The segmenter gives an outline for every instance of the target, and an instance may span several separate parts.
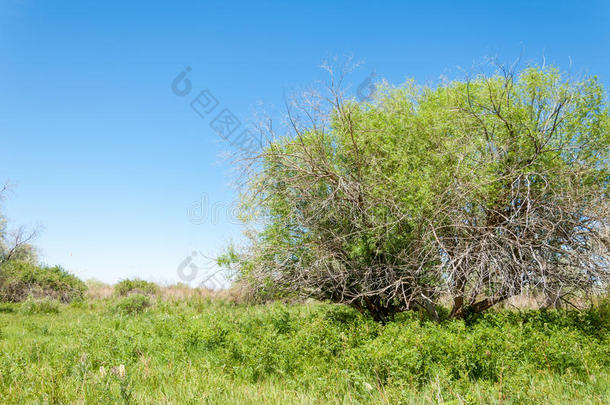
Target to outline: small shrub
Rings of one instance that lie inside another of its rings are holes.
[[[57,300],[66,303],[76,300],[82,300],[87,288],[85,284],[75,276],[67,272],[58,266],[52,267],[41,267],[27,262],[19,261],[12,261],[2,265],[0,269],[0,301],[9,302],[21,302],[25,300],[29,297],[38,298],[47,298]]]
[[[122,298],[115,304],[113,308],[114,312],[122,314],[130,314],[141,313],[147,308],[151,306],[151,301],[149,295],[139,294],[133,294],[126,297]]]
[[[59,303],[58,301],[46,298],[38,299],[32,297],[28,297],[28,299],[22,304],[20,309],[22,313],[30,315],[35,314],[54,314],[59,313]]]
[[[153,296],[159,294],[159,287],[154,283],[139,279],[134,279],[132,280],[123,280],[115,285],[114,290],[115,295],[122,297],[134,294],[149,295]]]

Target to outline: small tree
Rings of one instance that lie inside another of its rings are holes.
[[[9,261],[24,261],[33,264],[37,262],[37,253],[35,247],[29,243],[37,236],[37,230],[28,231],[23,227],[10,231],[7,226],[7,221],[0,211],[0,265]],[[7,184],[0,186],[0,202],[3,198],[9,187]]]
[[[468,311],[480,312],[526,289],[536,289],[558,299],[570,292],[592,292],[607,289],[610,273],[608,265],[608,156],[610,120],[603,87],[593,78],[571,82],[555,69],[528,68],[516,75],[501,68],[492,75],[445,83],[435,88],[408,83],[398,88],[380,86],[373,101],[360,103],[344,98],[331,72],[330,96],[309,98],[289,111],[290,132],[279,135],[270,130],[264,150],[245,156],[244,217],[252,222],[251,245],[238,255],[232,254],[242,278],[253,284],[259,292],[297,294],[350,305],[382,322],[400,311],[424,307],[433,319],[438,319],[435,306],[441,296],[452,297],[451,317],[463,317]]]

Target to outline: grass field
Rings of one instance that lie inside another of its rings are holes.
[[[386,325],[377,324],[347,308],[324,304],[247,306],[196,297],[150,301],[146,297],[134,295],[123,299],[91,299],[70,304],[31,300],[21,304],[0,304],[0,403],[306,403],[608,403],[610,397],[610,338],[607,306],[585,312],[497,311],[471,322],[455,321],[438,325],[420,320],[416,314],[406,314]]]

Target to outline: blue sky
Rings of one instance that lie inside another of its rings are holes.
[[[236,193],[231,189],[231,167],[219,156],[230,148],[188,104],[200,90],[209,89],[222,105],[247,123],[262,103],[269,108],[282,105],[284,96],[325,76],[319,67],[324,59],[350,54],[365,63],[352,79],[356,83],[372,71],[396,85],[409,78],[433,84],[442,74],[455,79],[487,55],[509,62],[522,55],[523,63],[552,63],[574,74],[596,74],[606,86],[610,81],[610,4],[602,1],[578,2],[551,1],[393,2],[380,3],[353,1],[265,2],[118,2],[0,0],[0,181],[10,180],[16,186],[2,209],[14,224],[43,225],[43,232],[37,241],[44,262],[61,265],[84,279],[95,278],[109,282],[136,276],[162,282],[179,281],[176,268],[193,250],[214,256],[230,240],[239,238],[240,228],[229,212]],[[194,93],[182,98],[172,93],[170,82],[187,66]],[[199,202],[207,208],[207,219],[192,222],[187,211]]]

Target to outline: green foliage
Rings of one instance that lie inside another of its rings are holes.
[[[127,279],[121,281],[115,285],[114,290],[115,294],[119,296],[125,296],[135,294],[155,295],[159,293],[159,287],[155,283],[139,279],[135,279],[131,280]]]
[[[602,298],[598,304],[584,311],[569,310],[567,311],[561,311],[542,309],[538,310],[510,311],[496,311],[483,314],[476,314],[466,319],[467,324],[476,324],[485,325],[491,327],[501,327],[508,324],[513,325],[521,325],[528,324],[540,329],[553,328],[568,328],[579,331],[579,333],[597,338],[603,340],[610,330],[610,298]]]
[[[51,317],[32,317],[20,312],[1,312],[0,367],[0,403],[63,403],[86,402],[121,403],[126,399],[135,403],[372,403],[580,403],[603,403],[610,393],[607,381],[610,376],[610,334],[607,303],[587,311],[492,311],[469,321],[453,320],[438,324],[420,320],[414,312],[403,313],[395,321],[382,325],[350,308],[330,304],[237,306],[217,301],[195,299],[187,301],[161,301],[146,311],[146,316],[123,316],[124,312],[114,312],[116,302],[99,300],[89,307],[64,306],[60,313]],[[122,300],[144,300],[150,297],[132,295]]]
[[[35,299],[30,296],[21,304],[20,311],[21,313],[30,315],[35,314],[55,314],[59,313],[59,301],[47,298]]]
[[[135,293],[125,297],[121,298],[114,304],[113,308],[114,312],[122,314],[135,314],[143,312],[151,306],[150,296],[138,293]]]
[[[82,299],[87,288],[85,284],[79,279],[58,266],[52,267],[41,267],[27,262],[17,261],[10,261],[0,265],[0,301],[11,302],[20,302],[25,300],[30,296],[37,298],[41,298],[46,297],[52,299],[58,300],[65,303]]]

